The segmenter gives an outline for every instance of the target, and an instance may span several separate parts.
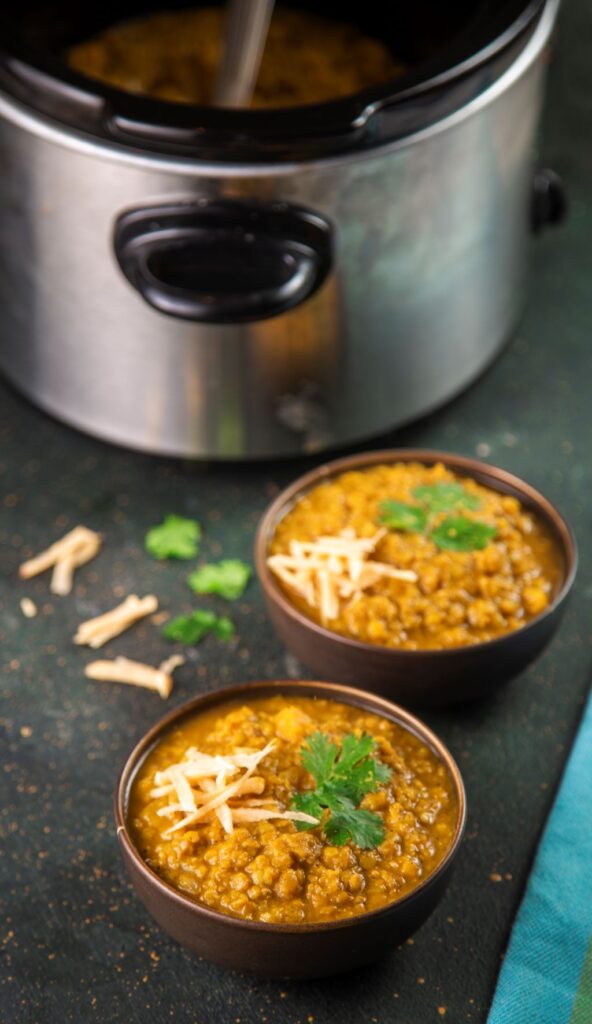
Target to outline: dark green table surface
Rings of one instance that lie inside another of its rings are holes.
[[[591,445],[592,439],[592,65],[589,54],[592,13],[588,0],[568,0],[563,11],[547,101],[543,159],[565,176],[572,199],[569,224],[534,243],[531,296],[521,330],[497,363],[470,391],[433,417],[382,441],[476,453],[527,478],[557,502],[575,527],[582,556],[574,597],[559,635],[538,663],[487,704],[428,716],[458,758],[465,776],[470,810],[466,837],[453,882],[441,906],[414,939],[371,969],[344,978],[304,984],[262,982],[229,973],[193,959],[154,926],[123,876],[112,824],[111,797],[116,771],[134,742],[166,709],[157,697],[140,689],[86,682],[81,671],[91,655],[70,643],[78,621],[112,605],[123,593],[156,591],[164,607],[178,612],[192,605],[182,564],[156,564],[142,550],[144,530],[170,511],[197,517],[205,526],[204,553],[249,557],[256,522],[271,496],[303,468],[301,463],[249,467],[187,464],[126,453],[78,435],[40,414],[8,390],[0,391],[1,726],[0,875],[0,1022],[65,1022],[215,1024],[278,1024],[482,1022],[485,1018],[503,950],[588,689],[592,603]],[[299,674],[267,623],[258,586],[252,585],[235,611],[239,639],[228,647],[209,640],[190,653],[166,710],[203,690],[235,681]],[[45,575],[27,585],[16,582],[16,568],[21,559],[81,521],[105,533],[104,553],[78,575],[73,597],[52,598]],[[123,653],[157,663],[168,649],[157,629],[146,624],[107,646],[107,656]],[[41,607],[37,619],[24,620],[18,602],[27,593]]]

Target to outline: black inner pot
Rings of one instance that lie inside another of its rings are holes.
[[[465,26],[480,5],[473,0],[457,0],[452,7],[429,0],[415,4],[399,4],[390,2],[357,4],[332,0],[277,0],[276,6],[310,11],[328,18],[357,25],[364,33],[387,42],[394,55],[414,63],[425,58],[454,33]],[[190,0],[175,2],[164,0],[136,0],[123,4],[108,0],[101,4],[82,6],[69,0],[62,0],[52,4],[30,4],[9,16],[20,32],[32,45],[42,50],[50,50],[57,54],[71,45],[88,38],[107,27],[127,19],[157,11],[220,6],[219,0]]]
[[[172,103],[122,92],[68,69],[61,55],[70,45],[88,38],[109,25],[151,11],[213,5],[212,3],[136,0],[123,4],[111,0],[81,5],[68,0],[51,3],[23,3],[0,15],[0,88],[27,105],[67,126],[116,143],[168,154],[235,161],[305,159],[374,147],[425,127],[468,102],[499,76],[513,62],[546,4],[543,0],[457,0],[450,6],[434,0],[416,0],[412,3],[367,0],[363,4],[330,0],[304,0],[283,4],[356,25],[366,34],[382,40],[409,70],[402,76],[346,98],[311,106],[276,109],[228,110]]]

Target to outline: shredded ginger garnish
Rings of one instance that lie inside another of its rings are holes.
[[[342,602],[357,599],[363,591],[374,585],[381,577],[416,583],[418,574],[410,570],[402,570],[370,558],[377,545],[387,531],[383,529],[370,538],[357,538],[352,529],[345,529],[337,536],[322,536],[311,542],[290,540],[289,554],[277,554],[269,556],[266,563],[279,579],[307,601],[311,607],[318,608],[324,622],[339,617]]]
[[[164,838],[169,838],[181,829],[209,823],[216,817],[226,833],[232,834],[235,824],[275,819],[281,819],[316,824],[319,820],[303,812],[286,810],[274,799],[261,797],[265,789],[265,779],[254,774],[257,766],[276,746],[272,741],[258,752],[238,751],[231,755],[209,755],[191,747],[185,753],[183,760],[154,773],[154,786],[149,794],[152,799],[167,797],[172,801],[157,810],[157,816],[165,818],[183,815],[162,833]]]

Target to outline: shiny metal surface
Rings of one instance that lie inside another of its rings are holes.
[[[227,0],[226,20],[223,47],[223,57],[215,86],[214,101],[215,105],[238,107],[250,104],[266,42],[269,25],[273,12],[275,0]]]
[[[0,250],[0,364],[10,380],[45,409],[69,423],[114,442],[160,453],[225,458],[293,454],[337,445],[377,433],[418,416],[462,389],[487,365],[511,331],[521,310],[526,274],[533,144],[542,92],[544,53],[558,4],[552,1],[521,57],[492,88],[457,114],[414,137],[357,158],[303,164],[233,168],[109,148],[37,118],[0,96],[0,220],[2,235]],[[123,210],[153,203],[223,196],[295,202],[316,211],[335,225],[336,270],[308,302],[278,317],[242,325],[201,325],[177,320],[152,310],[122,275],[112,253],[113,222]]]

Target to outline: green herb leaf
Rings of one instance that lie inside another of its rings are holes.
[[[318,790],[295,793],[292,802],[292,808],[310,815],[320,820],[324,814],[324,809],[318,798]],[[317,825],[305,822],[296,822],[296,827],[301,831],[306,831],[318,827]]]
[[[331,782],[339,787],[342,794],[357,804],[362,800],[366,793],[376,790],[380,782],[386,782],[390,776],[390,771],[386,766],[369,755],[375,750],[377,743],[371,736],[364,734],[358,737],[351,733],[343,737],[340,755],[331,774]]]
[[[334,845],[342,845],[349,840],[361,848],[367,849],[378,845],[384,839],[384,827],[380,816],[357,806],[366,794],[373,791],[390,777],[390,769],[370,755],[378,746],[372,736],[348,734],[342,738],[341,750],[326,734],[317,732],[310,736],[301,751],[301,763],[316,781],[316,789],[295,794],[292,806],[319,819],[327,837]],[[318,826],[297,822],[298,829],[307,830]]]
[[[193,591],[200,594],[216,594],[227,600],[236,600],[242,596],[251,575],[251,568],[241,560],[229,559],[216,563],[203,565],[197,568],[188,578],[187,582]]]
[[[213,631],[218,638],[225,641],[230,640],[234,634],[234,626],[231,620],[226,616],[219,616],[213,626]]]
[[[307,746],[301,749],[301,762],[304,767],[313,777],[318,787],[328,780],[332,773],[338,753],[338,747],[324,733],[316,732],[307,739]]]
[[[496,535],[496,528],[485,523],[461,517],[447,517],[429,535],[439,548],[456,551],[465,551],[480,550],[486,547]]]
[[[356,809],[353,803],[350,808],[343,801],[343,806],[338,810],[333,810],[324,827],[325,833],[334,846],[342,846],[349,840],[362,849],[370,849],[379,845],[384,840],[385,832],[383,822],[379,815],[364,809]]]
[[[213,632],[221,639],[227,640],[234,634],[234,628],[232,622],[226,617],[219,617],[211,611],[204,609],[199,609],[187,616],[179,616],[167,623],[163,630],[163,635],[168,639],[190,645],[198,644],[208,633]]]
[[[462,508],[475,509],[479,508],[481,503],[479,498],[467,491],[462,485],[452,482],[441,482],[431,485],[422,485],[415,488],[412,493],[421,503],[427,506],[432,513]]]
[[[421,532],[425,529],[427,521],[427,513],[423,508],[393,500],[382,501],[379,507],[379,523],[391,529],[400,530],[407,532]]]
[[[168,515],[160,525],[154,527],[147,532],[145,539],[146,550],[158,560],[170,558],[187,559],[195,557],[198,551],[201,534],[201,528],[197,521],[174,515]]]
[[[198,610],[187,616],[178,616],[165,625],[163,632],[164,636],[168,639],[188,644],[198,644],[213,628],[217,618],[213,612],[206,610]]]

